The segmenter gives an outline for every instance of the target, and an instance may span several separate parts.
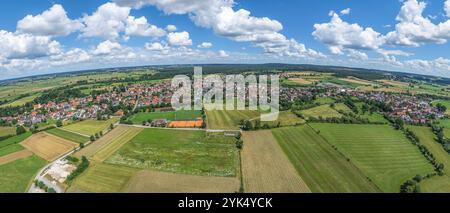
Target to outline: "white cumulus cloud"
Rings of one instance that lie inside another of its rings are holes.
[[[125,31],[125,35],[128,36],[132,36],[153,37],[161,37],[165,35],[166,33],[164,30],[154,25],[150,25],[145,17],[136,18],[130,15],[127,19],[127,23]]]
[[[98,44],[96,48],[93,52],[93,54],[98,55],[106,55],[110,54],[114,51],[116,50],[120,50],[122,47],[119,43],[110,41],[111,40],[107,40]]]
[[[346,15],[350,14],[351,10],[350,8],[347,8],[345,9],[339,12],[341,13],[339,14]]]
[[[23,33],[29,33],[34,35],[45,36],[65,36],[82,28],[83,25],[77,20],[72,20],[68,18],[67,13],[61,5],[55,4],[49,9],[45,11],[41,14],[34,16],[29,14],[17,23],[17,31]]]
[[[21,34],[13,33],[2,30],[0,30],[0,58],[6,59],[37,58],[61,53],[61,45],[56,41],[52,40],[47,36],[36,36],[29,34]]]
[[[205,48],[203,49],[211,48],[213,46],[212,43],[208,42],[202,42],[201,44],[196,47],[201,48]]]
[[[167,40],[170,46],[188,46],[192,45],[192,41],[188,32],[184,31],[182,32],[172,32],[167,35]]]
[[[166,29],[168,32],[173,32],[177,30],[177,27],[174,25],[168,25],[167,24]]]

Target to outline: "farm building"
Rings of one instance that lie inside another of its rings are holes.
[[[156,127],[166,127],[168,122],[168,120],[166,119],[155,119],[157,120],[153,120],[151,123],[151,126]]]

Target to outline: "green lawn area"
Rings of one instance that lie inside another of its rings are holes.
[[[111,123],[115,123],[120,119],[115,117],[110,119],[106,121],[92,120],[86,120],[65,126],[62,127],[63,130],[66,130],[71,131],[85,135],[93,135],[98,132],[106,130],[110,125]]]
[[[446,110],[445,114],[450,115],[450,100],[436,100],[438,101],[434,101],[432,102],[433,106],[435,106],[439,103],[445,106],[446,106],[447,110]]]
[[[67,192],[98,193],[116,193],[120,192],[137,170],[137,169],[113,165],[109,165],[100,163],[91,163],[88,169],[79,177],[73,182]]]
[[[16,127],[0,127],[0,137],[11,135],[15,135],[16,133]]]
[[[235,144],[235,138],[231,137],[225,137],[219,133],[207,133],[203,131],[187,131],[173,130],[151,129],[144,129],[135,137],[105,161],[107,163],[145,169],[153,169],[171,172],[210,176],[235,176],[237,168],[237,159],[238,153]]]
[[[162,112],[152,112],[146,113],[142,112],[132,115],[129,120],[133,122],[133,124],[141,124],[145,121],[159,119],[166,119],[171,121],[184,120],[195,120],[200,117],[201,117],[201,111],[197,111],[194,110],[190,111],[182,111]]]
[[[417,175],[426,175],[434,172],[432,165],[423,157],[418,148],[408,141],[401,131],[397,131],[386,125],[356,125],[334,124],[310,124],[314,129],[320,131],[320,135],[324,137],[328,142],[337,147],[339,151],[347,157],[384,192],[399,192],[401,184]]]
[[[442,145],[436,142],[434,134],[429,127],[413,126],[408,126],[406,127],[413,131],[416,136],[419,137],[420,142],[432,153],[435,158],[437,162],[444,164],[444,171],[445,175],[441,177],[437,176],[431,178],[424,181],[420,184],[422,192],[426,192],[430,193],[437,192],[450,192],[450,177],[447,175],[450,175],[450,154],[443,149]]]
[[[27,132],[25,133],[20,135],[14,136],[4,140],[0,141],[0,148],[2,148],[10,145],[19,143],[21,142],[32,135],[32,133],[31,132]]]
[[[24,149],[24,147],[23,147],[19,144],[13,144],[0,148],[0,157],[5,156],[12,153],[19,151]]]
[[[4,165],[0,165],[0,192],[5,193],[14,193],[12,192],[20,193],[25,192],[27,188],[31,182],[38,171],[48,163],[46,161],[34,155],[29,157],[18,160]]]
[[[360,114],[358,115],[362,118],[366,118],[371,122],[379,122],[387,124],[388,122],[384,117],[382,114],[375,112],[371,114],[368,112],[364,113],[366,114]]]
[[[280,128],[272,130],[276,139],[302,178],[306,183],[312,192],[330,193],[335,192],[375,192],[379,191],[375,185],[369,181],[363,173],[354,165],[338,152],[310,127],[307,125],[304,126]]]
[[[48,133],[64,139],[78,143],[84,143],[89,141],[89,138],[85,136],[81,135],[71,132],[69,132],[59,128],[55,128],[45,131]]]
[[[343,116],[342,115],[328,105],[322,105],[320,106],[319,106],[305,110],[300,111],[304,116],[306,118],[310,117],[319,118],[320,115],[323,118],[331,118],[335,117],[339,118]]]

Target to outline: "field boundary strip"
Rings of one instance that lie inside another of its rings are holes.
[[[8,164],[8,163],[21,159],[32,156],[33,154],[34,153],[28,150],[25,149],[17,152],[16,152],[0,157],[0,165]]]

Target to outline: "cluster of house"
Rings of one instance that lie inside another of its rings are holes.
[[[367,100],[374,100],[381,103],[386,103],[392,108],[392,112],[387,113],[387,116],[391,118],[400,118],[409,123],[418,124],[424,124],[434,119],[438,119],[444,117],[444,112],[439,111],[437,107],[435,107],[430,104],[432,100],[429,100],[415,96],[406,95],[402,94],[395,94],[380,92],[372,92],[368,93],[356,92],[352,94]]]
[[[58,120],[81,119],[93,119],[98,118],[99,115],[103,116],[107,116],[106,113],[110,108],[110,106],[115,107],[121,104],[134,107],[151,106],[160,105],[164,103],[169,104],[171,99],[172,93],[170,82],[164,82],[149,85],[137,84],[127,86],[124,91],[116,90],[94,96],[90,95],[82,98],[72,98],[66,102],[62,102],[58,103],[51,101],[45,104],[35,104],[30,112],[26,112],[16,116],[1,117],[2,121],[13,123],[14,120],[20,125],[25,125],[29,126],[43,122],[49,119]],[[117,116],[123,116],[123,110],[119,110],[113,113]]]
[[[388,105],[392,108],[392,112],[386,113],[387,116],[391,118],[400,118],[409,123],[416,124],[422,124],[427,123],[432,120],[441,118],[445,116],[444,112],[439,111],[438,109],[430,104],[432,100],[416,96],[413,96],[405,94],[399,94],[380,92],[367,92],[354,90],[343,87],[334,87],[327,85],[329,86],[322,86],[324,91],[320,93],[320,96],[333,98],[340,97],[342,93],[355,97],[357,97],[363,100],[373,100],[377,102],[384,103]],[[311,97],[318,94],[314,91],[316,89],[298,87],[296,88],[282,88],[280,95],[280,100],[292,101],[301,96],[307,96]]]

